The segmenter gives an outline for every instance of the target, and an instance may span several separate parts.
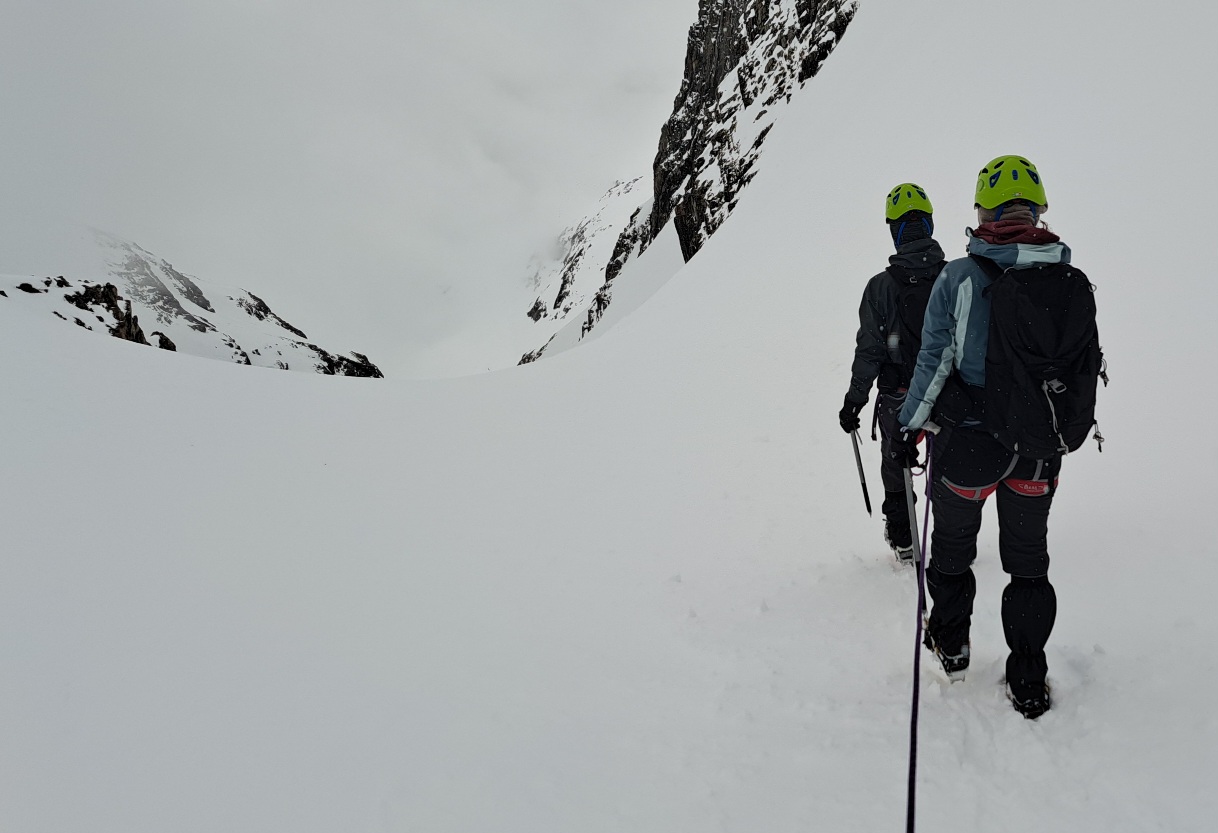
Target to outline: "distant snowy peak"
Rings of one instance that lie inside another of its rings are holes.
[[[528,314],[546,333],[547,341],[573,317],[581,317],[593,302],[604,281],[605,265],[611,257],[620,234],[640,213],[639,196],[644,192],[643,177],[615,183],[601,199],[592,213],[560,234],[553,252],[535,257],[530,267],[532,285],[538,296]]]
[[[689,30],[684,77],[671,116],[662,128],[648,198],[640,201],[635,186],[612,189],[592,216],[568,230],[561,238],[562,254],[539,272],[539,295],[528,315],[542,325],[544,343],[521,359],[521,364],[537,360],[556,339],[554,322],[573,317],[581,319],[575,341],[583,338],[599,324],[614,298],[614,284],[630,262],[642,256],[670,223],[674,226],[682,258],[688,262],[731,214],[743,190],[754,177],[761,148],[782,107],[790,101],[795,91],[813,76],[840,41],[857,10],[859,0],[700,0],[697,22]],[[554,297],[555,275],[564,276]],[[564,293],[568,275],[572,292]],[[612,246],[603,242],[612,235]]]
[[[0,282],[0,300],[41,308],[58,318],[84,328],[143,344],[151,343],[168,350],[249,365],[327,374],[380,378],[384,375],[365,355],[353,352],[341,356],[308,341],[305,333],[276,315],[262,299],[242,289],[206,285],[137,245],[104,232],[93,231],[97,268],[85,269],[86,273],[34,278],[12,276]]]

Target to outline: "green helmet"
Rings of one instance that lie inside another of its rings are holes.
[[[1022,199],[1043,207],[1048,204],[1041,178],[1035,166],[1020,156],[1008,155],[995,158],[979,172],[974,205],[987,209],[994,209],[1011,200]]]
[[[922,211],[928,214],[933,214],[933,207],[924,189],[914,183],[902,183],[891,190],[886,201],[886,219],[890,222],[895,221],[908,212],[914,210]]]

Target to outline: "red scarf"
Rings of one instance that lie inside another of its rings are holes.
[[[1032,226],[1018,220],[1001,220],[984,224],[974,230],[974,235],[991,244],[1000,245],[1021,243],[1034,244],[1047,244],[1059,242],[1060,237],[1047,229]]]

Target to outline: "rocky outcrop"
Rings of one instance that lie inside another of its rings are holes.
[[[314,345],[307,345],[317,352],[317,357],[320,361],[316,364],[317,372],[327,375],[338,375],[371,378],[383,378],[382,372],[363,354],[352,352],[350,358],[344,356],[332,354]]]
[[[581,338],[595,328],[613,300],[613,285],[629,262],[645,253],[669,223],[673,223],[683,259],[689,261],[728,218],[755,174],[762,147],[781,110],[801,85],[816,75],[824,61],[840,41],[856,12],[858,0],[699,0],[698,18],[688,33],[684,76],[671,115],[662,128],[651,177],[651,199],[634,209],[602,264],[602,283],[579,304]],[[568,259],[588,259],[575,235],[568,242]],[[523,364],[540,357],[554,339],[551,332],[545,344],[521,358]]]
[[[112,336],[125,340],[145,345],[149,344],[132,309],[132,302],[121,297],[116,286],[110,282],[105,284],[86,286],[77,292],[64,295],[64,300],[81,310],[92,313],[100,321],[105,321],[98,311],[106,312],[116,323],[107,328]],[[60,286],[67,287],[71,285],[65,280]],[[77,323],[89,329],[84,323],[77,319]]]
[[[276,315],[262,298],[234,287],[222,293],[204,291],[200,283],[135,244],[101,232],[93,232],[100,268],[90,272],[104,276],[103,280],[73,277],[76,285],[63,276],[13,284],[25,294],[4,303],[39,304],[57,318],[90,330],[103,327],[113,336],[141,344],[150,344],[141,327],[141,321],[155,321],[156,330],[152,335],[160,349],[251,365],[337,375],[382,378],[384,374],[363,354],[353,352],[343,355],[309,342],[304,332]]]
[[[686,261],[693,257],[734,208],[739,195],[755,175],[755,165],[765,139],[773,125],[776,105],[789,102],[796,88],[814,76],[846,30],[856,11],[857,0],[701,0],[698,21],[691,27],[688,38],[685,73],[672,115],[663,127],[653,168],[654,202],[643,229],[628,229],[621,249],[644,248],[673,219]]]
[[[139,324],[137,316],[132,312],[132,302],[128,299],[125,303],[124,309],[115,326],[110,328],[111,335],[121,339],[145,345],[149,344]]]
[[[301,330],[291,325],[273,312],[263,300],[251,292],[246,291],[247,298],[236,298],[236,303],[249,314],[259,321],[269,321],[303,339],[307,338],[306,334]]]
[[[546,344],[536,350],[525,353],[517,364],[522,365],[529,364],[538,360],[543,354],[545,349],[549,344],[551,342],[547,342]]]
[[[539,295],[526,315],[535,322],[544,322],[552,330],[573,315],[579,315],[604,281],[604,265],[610,257],[620,232],[638,211],[637,204],[638,195],[645,187],[642,177],[625,182],[616,182],[604,195],[593,212],[561,234],[554,253],[549,257],[535,259],[531,281]]]
[[[161,349],[167,350],[172,352],[176,352],[177,348],[174,342],[167,336],[163,333],[158,331],[150,334],[157,338],[157,346]]]

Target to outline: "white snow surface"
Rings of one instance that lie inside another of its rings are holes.
[[[608,289],[611,302],[598,319],[594,328],[587,329],[587,315],[582,315],[570,321],[553,336],[546,349],[545,357],[571,349],[584,341],[595,339],[643,305],[666,283],[681,270],[685,263],[674,224],[670,221],[643,254],[632,257]]]
[[[0,603],[0,830],[17,832],[362,831],[874,831],[903,829],[916,592],[913,573],[896,567],[862,508],[849,443],[835,425],[849,370],[859,293],[889,251],[879,203],[892,184],[911,178],[930,189],[944,246],[960,255],[975,169],[998,153],[1025,152],[1044,173],[1053,223],[1096,285],[1112,383],[1099,402],[1107,449],[1067,459],[1049,530],[1060,615],[1048,651],[1056,706],[1036,723],[1019,718],[1002,697],[1001,575],[992,513],[981,538],[971,673],[954,686],[923,663],[919,831],[1209,831],[1218,812],[1218,651],[1218,567],[1209,499],[1218,443],[1204,421],[1218,403],[1206,376],[1215,300],[1207,218],[1196,202],[1216,184],[1208,158],[1215,116],[1202,106],[1216,72],[1210,5],[1187,2],[1156,18],[1041,0],[1019,6],[866,0],[839,50],[778,123],[747,199],[702,252],[635,312],[587,344],[519,369],[437,382],[372,381],[247,370],[105,339],[1,303],[0,526],[5,532]],[[921,99],[896,97],[887,59],[918,42]],[[879,490],[876,451],[864,449],[874,497]]]

